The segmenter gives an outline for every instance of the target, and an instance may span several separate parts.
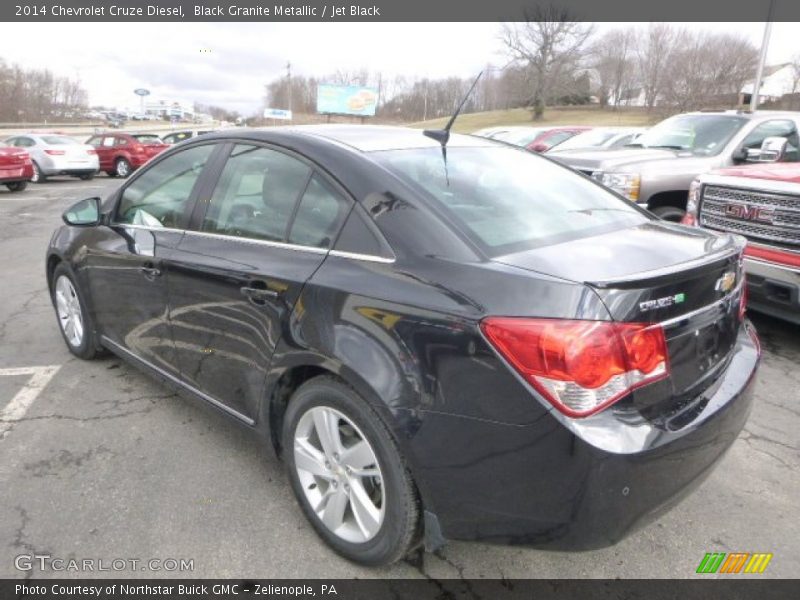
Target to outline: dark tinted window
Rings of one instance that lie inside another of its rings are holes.
[[[448,215],[451,220],[489,255],[493,256],[616,230],[646,222],[647,218],[628,203],[577,173],[527,152],[505,147],[472,148],[448,147],[446,164],[439,148],[375,152],[374,156]]]
[[[203,225],[203,231],[270,241],[286,242],[286,233],[297,202],[307,185],[312,170],[299,160],[274,150],[248,145],[236,145],[227,161],[213,195]]]
[[[202,170],[215,146],[210,144],[196,146],[174,154],[146,169],[124,190],[117,212],[117,222],[152,227],[164,227],[179,228],[184,226],[183,218],[189,198]]]
[[[367,223],[368,218],[357,205],[351,211],[336,243],[335,249],[339,251],[376,257],[392,258],[392,253],[386,245]]]
[[[349,202],[344,198],[319,176],[315,175],[310,181],[302,198],[293,222],[288,242],[296,244],[324,248],[329,248],[347,214],[350,207]]]

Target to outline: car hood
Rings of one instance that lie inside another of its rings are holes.
[[[710,174],[734,177],[742,177],[752,179],[758,179],[776,181],[783,181],[791,183],[800,183],[800,163],[772,163],[770,164],[753,164],[714,170]]]
[[[630,148],[615,150],[597,150],[590,152],[580,152],[549,155],[554,159],[575,169],[586,172],[601,171],[607,172],[662,173],[695,175],[708,169],[711,163],[715,163],[716,157],[699,157],[687,152],[664,149]]]

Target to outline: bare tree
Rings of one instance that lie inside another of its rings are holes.
[[[616,109],[621,102],[625,93],[631,88],[635,78],[635,70],[634,57],[636,49],[636,37],[633,29],[615,29],[607,32],[592,44],[588,54],[592,57],[590,63],[596,76],[598,87],[598,95],[601,106],[606,106],[610,101]]]
[[[502,38],[507,54],[513,63],[522,64],[528,67],[531,80],[531,92],[528,98],[533,107],[533,119],[540,119],[549,100],[559,93],[559,87],[566,81],[572,81],[581,63],[582,50],[592,32],[591,26],[573,20],[569,11],[551,5],[546,7],[538,6],[525,13],[525,22],[503,25]]]
[[[674,48],[675,42],[679,34],[678,30],[666,23],[652,23],[647,30],[641,33],[636,44],[637,65],[638,77],[644,93],[644,102],[648,111],[654,107],[665,85],[665,71],[670,59],[670,55]]]

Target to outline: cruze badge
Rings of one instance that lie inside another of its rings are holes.
[[[645,301],[639,303],[639,309],[643,312],[655,309],[662,308],[685,302],[685,293],[680,293],[678,294],[657,299]]]
[[[728,271],[721,277],[716,281],[715,288],[716,291],[720,291],[726,293],[733,289],[736,282],[736,274],[732,271]]]

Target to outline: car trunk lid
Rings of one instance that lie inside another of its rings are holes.
[[[495,258],[498,262],[586,284],[600,297],[614,321],[663,324],[668,349],[671,377],[636,390],[625,400],[616,405],[618,410],[629,406],[652,419],[673,419],[695,400],[700,391],[712,383],[729,358],[740,327],[739,303],[743,288],[741,258],[745,243],[742,237],[715,234],[658,221],[652,221],[636,227]]]

